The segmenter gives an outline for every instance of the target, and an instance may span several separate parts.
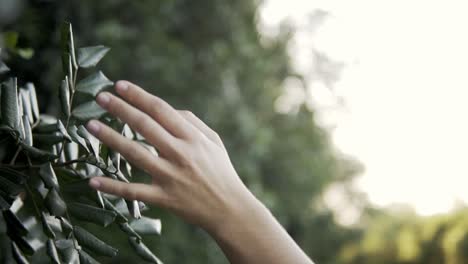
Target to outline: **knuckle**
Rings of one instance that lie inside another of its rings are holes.
[[[126,149],[126,153],[125,153],[128,160],[136,161],[135,160],[137,159],[138,155],[138,150],[137,146],[135,146],[132,142],[128,142],[128,145],[123,149]]]
[[[195,116],[191,111],[187,110],[180,110],[179,112],[184,116],[189,117],[193,117]]]
[[[109,184],[109,192],[113,194],[118,194],[122,193],[122,190],[118,184],[118,183],[111,181]]]
[[[122,196],[126,197],[129,200],[138,200],[138,193],[132,188],[129,187],[131,186],[122,186]]]
[[[119,109],[121,104],[121,102],[117,99],[113,97],[109,97],[111,98],[109,102],[108,101],[107,110],[110,111],[112,113],[113,113]]]
[[[179,159],[180,165],[184,168],[189,170],[193,170],[196,166],[196,155],[191,150],[187,150],[183,152]]]
[[[102,130],[99,139],[104,143],[109,145],[112,147],[116,148],[120,148],[120,145],[118,140],[115,140],[115,135],[111,129],[106,127],[103,129]]]
[[[221,138],[217,132],[213,131],[212,130],[211,134],[214,139],[221,141]]]
[[[150,102],[153,109],[159,109],[165,107],[165,101],[158,97],[153,95],[151,98]]]
[[[134,127],[138,130],[142,131],[146,129],[146,128],[150,122],[151,121],[149,117],[145,114],[139,114],[137,115],[136,115],[132,122],[133,127]]]
[[[163,115],[164,115],[164,111],[163,108],[160,107],[156,105],[153,105],[149,106],[149,108],[148,113],[157,120],[157,118]]]
[[[126,95],[128,99],[127,100],[132,103],[136,103],[139,99],[139,97],[136,90],[134,89],[130,89],[130,92]]]

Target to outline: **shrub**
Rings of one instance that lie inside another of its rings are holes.
[[[119,227],[122,235],[128,236],[129,243],[138,255],[148,262],[161,263],[157,257],[146,247],[142,240],[141,234],[159,234],[161,227],[159,220],[140,216],[145,206],[142,202],[125,200],[95,191],[88,186],[88,181],[92,176],[105,175],[114,179],[126,182],[132,177],[132,167],[120,154],[104,146],[85,129],[84,124],[89,119],[98,118],[127,137],[137,141],[157,155],[157,150],[145,143],[144,138],[119,120],[110,116],[94,102],[94,98],[101,90],[110,88],[113,83],[100,71],[93,73],[89,71],[105,56],[110,49],[104,46],[85,47],[75,50],[71,24],[65,22],[61,31],[61,48],[64,79],[59,86],[58,93],[61,105],[61,113],[56,117],[40,113],[34,85],[29,83],[19,88],[17,79],[11,76],[9,68],[0,59],[0,77],[9,77],[1,84],[0,159],[0,203],[4,224],[0,223],[0,244],[11,248],[11,252],[0,249],[1,263],[10,262],[12,257],[18,263],[38,262],[42,253],[48,255],[50,263],[97,263],[102,256],[113,257],[118,254],[118,250],[100,239],[85,229],[88,222],[104,227],[115,225]]]

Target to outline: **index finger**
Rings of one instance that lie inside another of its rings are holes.
[[[179,138],[186,139],[192,138],[194,134],[194,127],[177,112],[174,108],[161,98],[149,93],[140,87],[127,81],[118,81],[115,86],[117,93],[125,100],[151,117],[174,136]]]

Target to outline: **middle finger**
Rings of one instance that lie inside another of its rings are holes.
[[[97,96],[96,100],[98,104],[114,116],[118,117],[136,131],[140,133],[149,143],[153,145],[165,156],[174,154],[174,144],[177,139],[169,133],[161,126],[149,116],[117,97],[107,92],[102,92]]]

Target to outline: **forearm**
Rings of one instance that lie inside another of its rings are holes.
[[[233,264],[268,263],[272,264],[295,263],[300,264],[304,263],[311,264],[313,263],[303,251],[299,247],[264,205],[249,193],[241,203],[231,206],[230,211],[226,215],[223,222],[218,224],[215,230],[208,230],[217,242],[229,260]]]

